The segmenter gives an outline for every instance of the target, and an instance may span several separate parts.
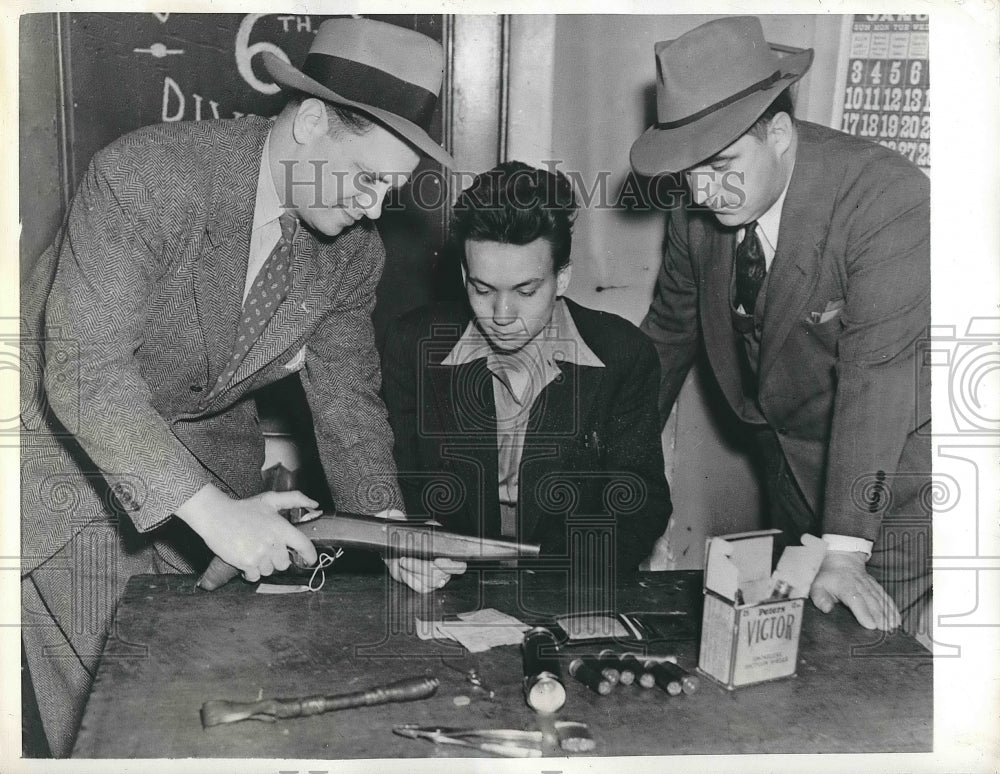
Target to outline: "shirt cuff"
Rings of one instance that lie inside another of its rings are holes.
[[[828,550],[835,551],[843,551],[860,552],[865,554],[866,558],[870,558],[872,551],[873,541],[861,538],[827,533],[822,535],[822,539],[826,542]]]

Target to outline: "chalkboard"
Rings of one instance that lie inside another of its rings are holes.
[[[851,22],[846,81],[840,127],[842,131],[871,140],[898,151],[926,172],[930,169],[929,17],[925,15],[892,15],[856,14]]]

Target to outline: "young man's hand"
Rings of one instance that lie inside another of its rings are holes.
[[[240,501],[230,497],[210,483],[177,509],[177,516],[189,524],[202,538],[214,554],[240,571],[247,581],[253,582],[276,571],[287,569],[290,563],[289,549],[296,551],[309,566],[315,564],[318,558],[314,545],[301,531],[292,525],[280,514],[279,510],[297,507],[314,508],[318,506],[317,502],[298,491],[266,492]]]
[[[860,624],[868,629],[893,630],[901,624],[901,618],[895,603],[882,587],[866,570],[866,558],[863,553],[848,551],[827,551],[810,591],[811,598],[815,605],[825,613],[829,613],[837,601],[841,602],[851,610]]]
[[[466,563],[445,558],[437,558],[432,561],[409,557],[383,558],[391,577],[398,582],[403,583],[419,593],[423,594],[443,587],[453,575],[465,573],[467,567]],[[406,520],[405,513],[396,509],[390,509],[376,514],[377,517],[395,520]],[[426,522],[440,526],[437,521]]]
[[[466,563],[445,558],[437,558],[432,561],[408,557],[384,559],[386,565],[392,578],[407,585],[412,589],[422,594],[441,588],[450,580],[452,576],[464,573],[467,568]]]

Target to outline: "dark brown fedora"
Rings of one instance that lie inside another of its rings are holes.
[[[356,109],[370,116],[427,155],[449,168],[455,165],[453,158],[429,136],[428,131],[443,79],[444,55],[441,45],[423,34],[387,23],[363,18],[340,18],[325,21],[319,28],[300,71],[270,51],[263,55],[264,66],[278,85],[318,97],[331,103]]]
[[[784,57],[779,56],[765,40],[760,22],[756,17],[732,17],[710,21],[673,40],[655,43],[657,74],[657,123],[646,130],[633,144],[630,155],[631,165],[637,173],[648,176],[679,172],[706,160],[732,143],[746,132],[781,92],[802,77],[812,64],[813,49],[798,50]]]

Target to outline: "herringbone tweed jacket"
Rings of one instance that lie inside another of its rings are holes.
[[[260,491],[264,447],[252,393],[298,369],[312,412],[321,459],[338,508],[367,513],[402,503],[396,486],[391,434],[379,394],[380,372],[370,315],[384,260],[384,247],[374,227],[365,220],[333,239],[321,239],[300,227],[293,246],[293,280],[291,290],[227,387],[209,400],[208,396],[232,352],[242,301],[260,157],[271,123],[262,118],[156,125],[130,133],[95,155],[73,201],[63,231],[22,280],[22,577],[48,575],[50,556],[72,554],[75,565],[104,568],[98,575],[108,598],[92,613],[85,649],[99,652],[110,614],[130,572],[150,565],[135,559],[155,543],[157,558],[186,571],[205,558],[186,555],[201,541],[170,515],[208,481],[241,498]],[[49,612],[24,611],[49,626],[49,613],[74,643],[79,627],[58,618],[82,577],[75,569],[72,577],[41,592]]]

